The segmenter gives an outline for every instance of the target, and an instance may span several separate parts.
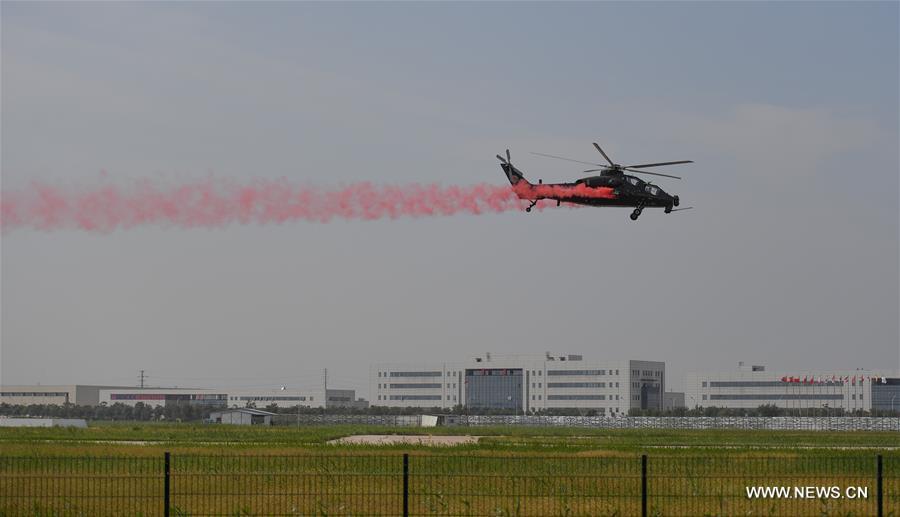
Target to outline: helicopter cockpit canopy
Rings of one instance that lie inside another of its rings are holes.
[[[583,184],[589,187],[602,187],[613,186],[618,185],[620,181],[618,178],[606,176],[594,176],[590,177],[582,178],[576,181],[576,184]]]

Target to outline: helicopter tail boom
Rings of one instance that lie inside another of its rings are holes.
[[[501,166],[509,181],[511,185],[515,187],[530,186],[531,184],[525,178],[521,171],[514,167],[508,164],[502,164]]]
[[[501,168],[512,186],[514,190],[521,199],[532,199],[527,195],[532,189],[533,185],[525,179],[524,174],[512,164],[509,150],[507,148],[506,153],[506,160],[500,154],[496,157],[501,161]]]

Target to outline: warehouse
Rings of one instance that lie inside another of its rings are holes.
[[[0,390],[0,403],[12,405],[62,405],[67,404],[95,406],[99,404],[100,389],[114,389],[120,387],[112,386],[84,385],[4,385]]]
[[[201,406],[226,407],[228,399],[227,393],[221,390],[201,389],[155,388],[119,388],[115,389],[100,389],[100,404],[111,405],[118,403],[134,406],[140,403],[151,406],[194,405]]]
[[[368,407],[368,402],[362,399],[357,399],[355,390],[349,389],[316,388],[310,389],[292,389],[288,387],[270,389],[240,390],[227,390],[228,398],[228,407],[245,407],[252,404],[257,407],[264,407],[273,405],[279,407],[297,407],[298,403],[302,407],[352,407],[363,408]]]
[[[272,417],[276,415],[270,412],[249,408],[239,408],[211,412],[208,422],[213,423],[229,424],[244,425],[263,425],[267,426],[272,425]]]
[[[264,407],[272,405],[283,407],[296,407],[299,403],[301,407],[345,407],[364,408],[369,406],[365,399],[357,399],[355,389],[327,389],[327,399],[323,388],[296,390],[285,387],[262,389],[196,388],[135,387],[80,385],[10,385],[0,388],[0,403],[12,405],[58,405],[71,404],[88,406],[122,404],[134,406],[139,402],[151,406],[163,406],[177,404],[186,404],[219,407],[244,407],[251,406]]]

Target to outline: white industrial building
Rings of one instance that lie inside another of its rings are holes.
[[[280,387],[269,389],[234,389],[222,388],[218,389],[154,388],[121,388],[100,390],[99,403],[109,405],[120,403],[133,406],[139,402],[153,406],[163,406],[169,404],[190,404],[217,407],[242,408],[252,406],[261,408],[273,405],[280,407],[306,407],[310,408],[329,407],[367,407],[366,401],[355,400],[355,390],[339,389],[327,389],[327,402],[325,397],[326,389],[295,390]]]
[[[12,405],[62,405],[66,404],[83,405],[97,405],[99,401],[99,392],[103,389],[122,388],[115,386],[83,385],[3,385],[0,389],[0,403]]]
[[[549,354],[537,357],[484,355],[465,362],[451,363],[393,363],[372,365],[370,372],[371,405],[394,407],[450,408],[459,405],[474,409],[481,408],[511,409],[524,413],[557,408],[595,410],[601,414],[614,415],[627,414],[630,408],[662,409],[665,386],[665,364],[661,362],[632,360],[620,361],[586,361],[579,355],[557,355]]]
[[[794,370],[775,372],[767,371],[764,366],[746,366],[741,363],[735,371],[714,373],[688,373],[685,378],[685,402],[688,407],[756,408],[762,405],[770,405],[790,409],[820,409],[837,408],[849,412],[860,410],[900,410],[900,381],[896,372],[877,370]]]
[[[287,388],[255,389],[201,388],[128,387],[84,385],[5,385],[0,388],[0,403],[12,405],[61,405],[68,404],[94,406],[102,404],[111,405],[119,403],[135,407],[138,402],[151,406],[162,406],[176,404],[186,404],[219,407],[265,407],[273,404],[280,407],[295,407],[299,404],[303,407],[369,407],[365,399],[357,399],[355,389],[327,389],[327,401],[325,388],[298,390]]]
[[[265,407],[273,404],[279,407],[297,407],[298,403],[302,407],[368,407],[368,402],[362,399],[357,399],[355,390],[349,389],[316,388],[312,389],[298,390],[286,387],[282,388],[246,390],[227,390],[228,398],[227,407],[245,407],[251,403],[258,407]]]
[[[221,407],[227,407],[228,395],[225,390],[174,388],[125,388],[101,389],[99,393],[99,404],[106,405],[121,404],[132,406],[142,403],[147,406],[190,405]]]

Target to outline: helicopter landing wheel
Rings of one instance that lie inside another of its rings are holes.
[[[531,207],[527,207],[525,210],[525,211],[530,213],[532,209]]]
[[[639,210],[635,210],[629,215],[630,219],[634,221],[637,220],[641,212]]]

